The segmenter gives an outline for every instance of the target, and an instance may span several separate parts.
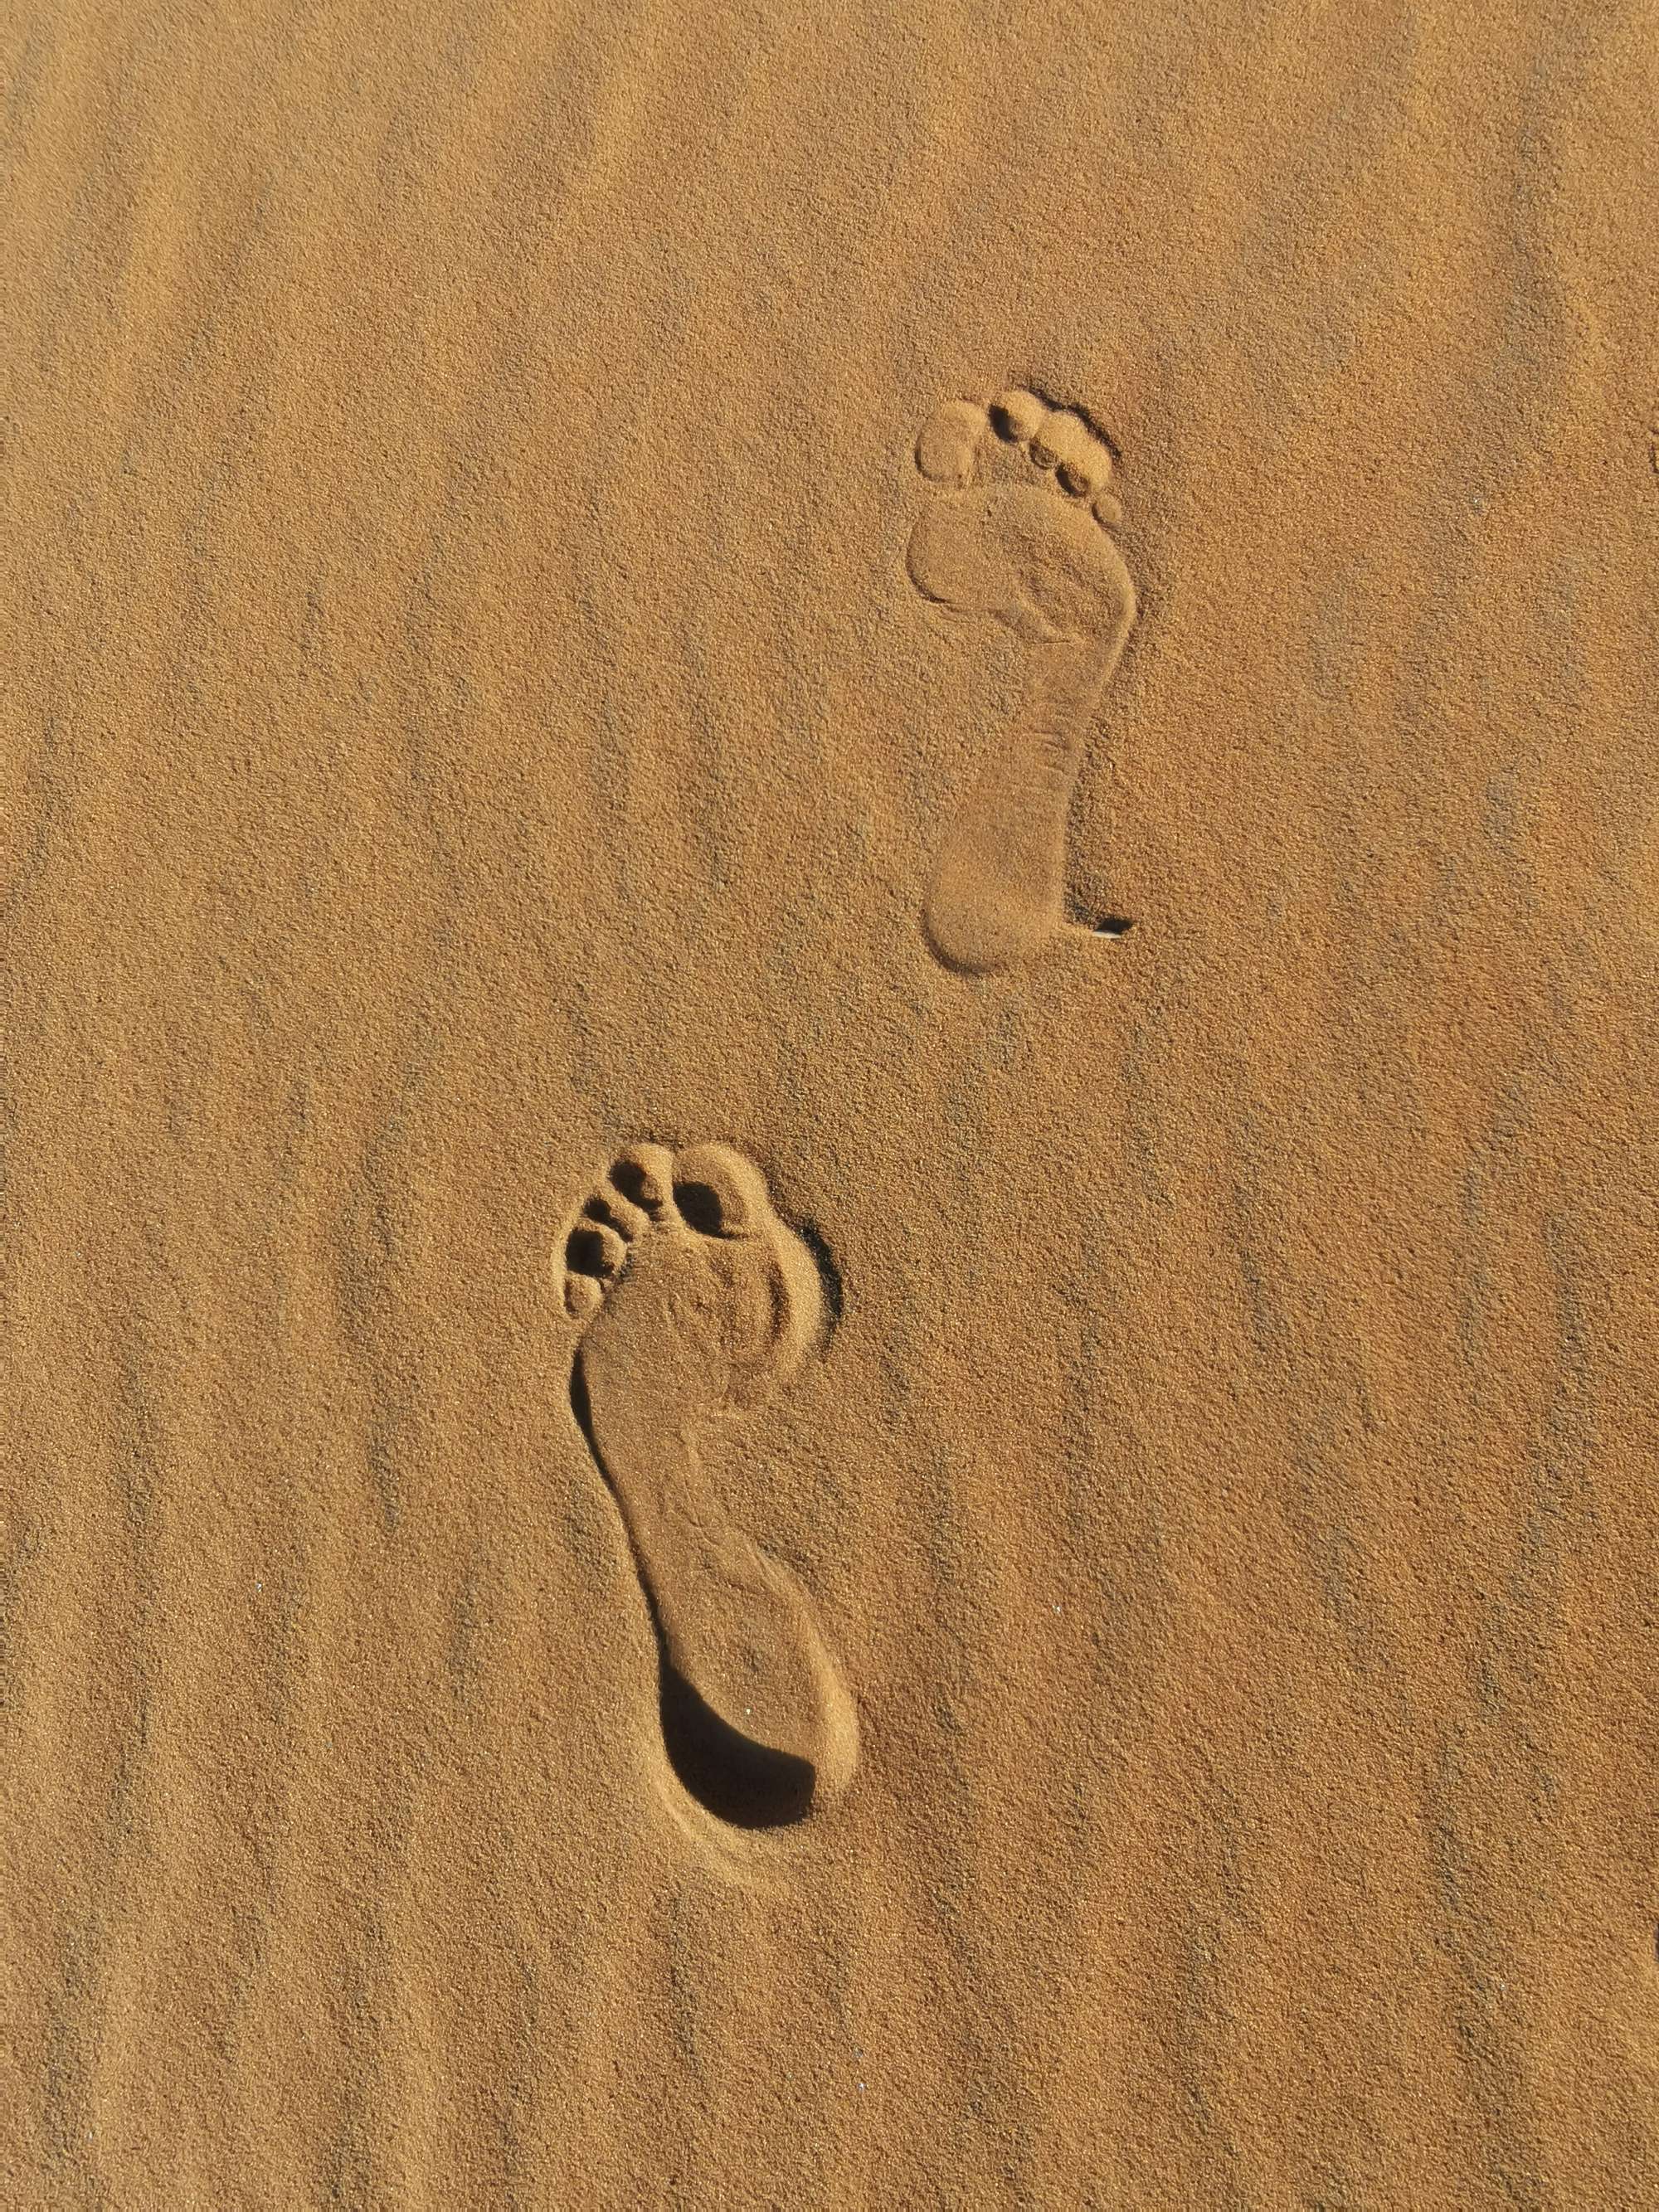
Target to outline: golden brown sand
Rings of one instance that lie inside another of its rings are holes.
[[[0,2205],[10,2208],[862,2208],[1638,2212],[1659,2202],[1655,1078],[1658,46],[1650,5],[612,6],[21,5],[0,14]]]

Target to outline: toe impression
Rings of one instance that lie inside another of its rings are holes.
[[[714,1142],[692,1147],[678,1154],[673,1163],[672,1184],[675,1202],[687,1224],[708,1235],[731,1237],[750,1235],[772,1215],[764,1179],[753,1164],[726,1146]]]
[[[626,1199],[652,1218],[659,1218],[672,1206],[673,1156],[667,1146],[641,1140],[623,1146],[611,1171],[610,1183]]]
[[[1045,403],[1036,394],[1019,386],[1005,391],[993,404],[992,419],[998,434],[1009,442],[1027,445],[1040,427],[1048,411]]]
[[[617,1228],[586,1212],[571,1231],[565,1247],[566,1268],[568,1278],[586,1278],[603,1288],[619,1272],[627,1254],[628,1244]]]
[[[1110,483],[1112,466],[1110,453],[1076,414],[1064,409],[1050,410],[1031,445],[1032,455],[1044,465],[1055,467],[1063,488],[1085,501],[1104,490]]]

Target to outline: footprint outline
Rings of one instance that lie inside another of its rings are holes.
[[[811,1247],[776,1211],[762,1170],[734,1146],[710,1142],[682,1150],[642,1140],[622,1146],[580,1202],[562,1237],[562,1302],[580,1332],[571,1352],[571,1410],[621,1515],[657,1644],[661,1745],[675,1783],[722,1832],[790,1828],[837,1801],[850,1783],[860,1750],[856,1708],[805,1583],[739,1525],[708,1468],[705,1444],[714,1423],[750,1416],[824,1350],[833,1318],[836,1279],[827,1286]]]
[[[990,403],[947,398],[922,425],[913,459],[929,490],[913,523],[905,560],[910,580],[922,596],[954,614],[994,620],[1011,630],[1028,651],[1027,692],[1021,711],[991,741],[936,854],[922,906],[923,933],[942,963],[963,974],[988,975],[1033,954],[1066,929],[1066,851],[1071,805],[1090,733],[1139,611],[1135,587],[1111,531],[1121,519],[1114,447],[1077,409],[1055,405],[1035,390],[1014,386]],[[1115,915],[1092,924],[1093,933],[1121,938],[1132,924]]]

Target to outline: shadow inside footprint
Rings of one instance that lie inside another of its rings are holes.
[[[708,1811],[731,1825],[747,1829],[775,1827],[800,1821],[811,1809],[817,1778],[811,1762],[757,1741],[734,1729],[708,1705],[668,1657],[659,1631],[661,1721],[667,1756],[680,1783]]]
[[[655,1595],[636,1551],[635,1563],[657,1644],[659,1671],[659,1712],[664,1743],[670,1765],[683,1787],[709,1813],[730,1825],[749,1830],[789,1826],[804,1819],[811,1808],[817,1775],[811,1762],[749,1737],[726,1722],[702,1697],[674,1662],[670,1654]],[[579,1359],[573,1367],[569,1393],[573,1413],[601,1471],[611,1480],[594,1431],[586,1382]]]

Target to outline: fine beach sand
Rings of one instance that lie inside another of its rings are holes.
[[[0,37],[0,2205],[5,2212],[624,2211],[1638,2212],[1659,2202],[1659,1597],[1655,1596],[1659,607],[1659,40],[1644,4],[675,6],[20,3]]]

